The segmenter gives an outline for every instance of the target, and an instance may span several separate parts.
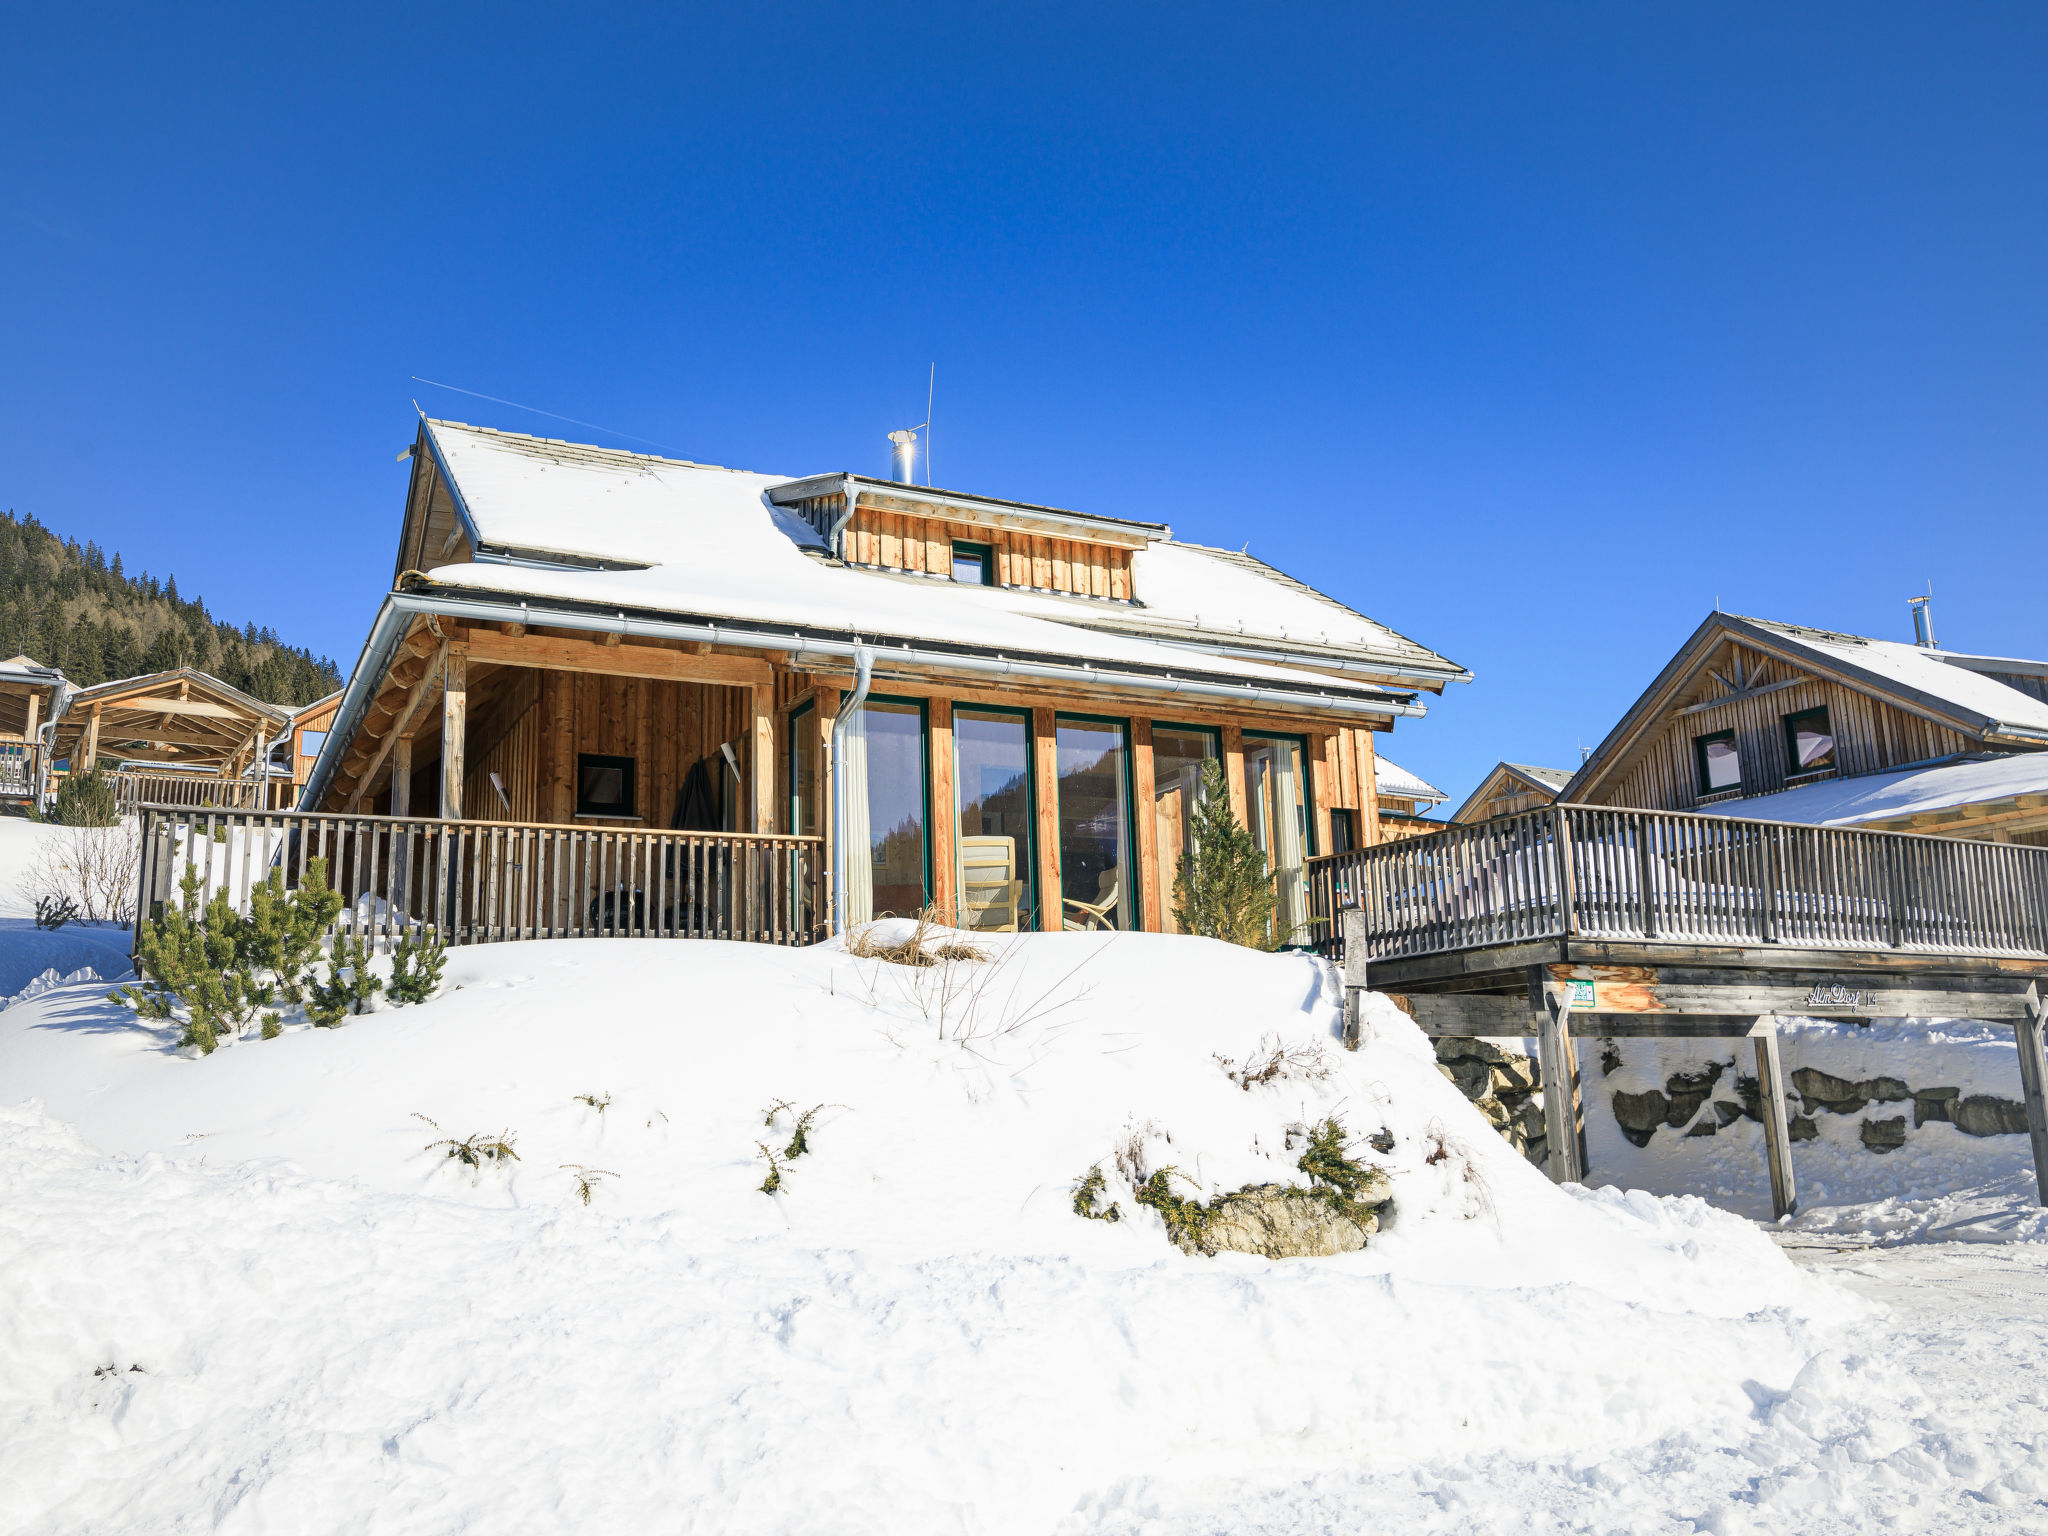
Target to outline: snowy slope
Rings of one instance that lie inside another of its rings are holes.
[[[1755,1228],[1693,1200],[1554,1189],[1486,1129],[1405,1018],[1374,999],[1365,1049],[1335,1049],[1336,989],[1320,963],[1168,936],[1041,935],[962,975],[984,987],[972,1013],[935,1003],[936,978],[841,953],[633,940],[504,945],[457,953],[435,1002],[190,1059],[79,987],[0,1012],[0,1421],[0,1530],[980,1532],[1325,1528],[1347,1510],[1380,1513],[1405,1530],[1565,1529],[1588,1506],[1628,1512],[1631,1529],[1734,1529],[1778,1511],[1807,1531],[1854,1530],[1871,1507],[1976,1517],[2048,1488],[2026,1446],[1943,1465],[1868,1335],[1869,1306],[1794,1269]],[[1387,1129],[1396,1213],[1367,1252],[1323,1260],[1191,1259],[1113,1183],[1126,1217],[1112,1226],[1073,1214],[1070,1185],[1129,1135],[1212,1190],[1294,1175],[1287,1126],[1336,1111],[1358,1138]],[[1323,1047],[1331,1075],[1240,1090],[1222,1071],[1268,1038]],[[763,1195],[764,1108],[820,1105],[808,1154]],[[521,1160],[472,1175],[425,1145],[439,1136],[510,1130]],[[563,1163],[607,1170],[585,1208]]]

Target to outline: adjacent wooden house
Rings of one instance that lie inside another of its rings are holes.
[[[1429,782],[1380,754],[1376,759],[1376,783],[1378,799],[1378,841],[1388,841],[1422,835],[1441,829],[1444,823],[1427,818],[1426,810],[1442,803],[1449,797]],[[1345,847],[1333,846],[1327,852],[1344,852]]]
[[[1493,768],[1450,818],[1453,823],[1468,824],[1538,808],[1555,802],[1573,776],[1571,771],[1503,761]]]
[[[1171,879],[1207,763],[1221,763],[1231,800],[1280,877],[1284,937],[1307,929],[1305,860],[1319,851],[1378,842],[1383,826],[1375,738],[1467,672],[1451,661],[1246,554],[1176,541],[1167,526],[841,473],[792,479],[426,420],[415,441],[392,582],[306,780],[305,808],[608,833],[678,831],[817,841],[829,854],[836,922],[926,907],[975,928],[1172,928]],[[645,851],[603,900],[662,912],[673,853]],[[548,898],[581,923],[579,902]]]
[[[47,728],[52,766],[63,771],[103,764],[116,767],[126,801],[268,808],[273,802],[264,768],[272,744],[287,732],[292,711],[263,701],[190,667],[105,682],[86,689],[66,690]]]
[[[1968,838],[2043,844],[2048,838],[2048,663],[1975,655],[1715,612],[1705,621],[1572,778],[1560,798],[1580,804],[1688,811],[1830,825],[1933,832]]]
[[[0,663],[0,800],[24,800],[38,797],[48,764],[40,729],[48,722],[66,682],[61,670],[44,666],[23,654]]]

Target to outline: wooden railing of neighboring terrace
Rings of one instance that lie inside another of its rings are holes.
[[[1342,948],[1335,914],[1355,904],[1362,910],[1372,959],[1387,959],[1554,938],[1872,951],[1895,950],[2034,959],[2048,954],[2048,848],[1665,812],[1559,805],[1308,861],[1313,943],[1328,954]]]
[[[0,798],[31,798],[36,795],[42,779],[43,748],[38,743],[15,733],[0,734]]]
[[[142,807],[151,805],[232,810],[260,810],[286,807],[297,794],[297,786],[287,779],[231,778],[196,772],[159,772],[125,769],[112,774],[119,806],[124,814],[137,814]]]
[[[224,889],[238,912],[248,913],[250,890],[281,869],[287,890],[298,888],[313,857],[326,860],[328,881],[345,899],[337,930],[367,938],[383,951],[408,934],[430,934],[451,945],[543,938],[608,937],[704,938],[801,945],[821,937],[825,916],[823,843],[816,837],[627,830],[302,812],[248,812],[147,805],[142,810],[137,929],[160,904],[177,901],[185,872],[196,869],[206,896]]]

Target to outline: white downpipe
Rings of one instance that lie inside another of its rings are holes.
[[[844,934],[848,912],[849,830],[863,829],[858,856],[864,860],[869,856],[865,831],[867,820],[865,800],[866,784],[864,753],[858,787],[849,783],[855,776],[843,771],[847,733],[858,726],[860,712],[872,681],[873,652],[856,641],[853,657],[856,677],[854,690],[843,698],[833,724],[831,769],[834,791],[833,842],[832,858],[833,872],[831,927],[835,934]],[[851,806],[852,789],[856,787],[864,800],[856,814]]]

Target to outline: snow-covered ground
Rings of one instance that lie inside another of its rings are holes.
[[[2048,1521],[2048,1423],[2016,1374],[2046,1366],[2040,1333],[1970,1321],[1941,1383],[1939,1342],[1910,1310],[1794,1264],[1757,1226],[1693,1199],[1553,1188],[1487,1129],[1405,1017],[1374,1000],[1364,1049],[1340,1050],[1335,982],[1320,963],[1169,936],[1029,936],[984,963],[921,972],[817,950],[639,940],[511,944],[455,952],[436,1000],[191,1058],[81,984],[0,1010],[0,1531],[893,1532],[2031,1530]],[[1393,1181],[1394,1214],[1366,1252],[1292,1261],[1182,1255],[1116,1170],[1121,1146],[1209,1191],[1299,1178],[1288,1129],[1334,1112]],[[1324,1069],[1242,1090],[1224,1072],[1272,1040],[1319,1052]],[[470,1171],[430,1142],[508,1132],[519,1160]],[[1099,1164],[1124,1219],[1091,1223],[1073,1213],[1072,1184]],[[777,1102],[819,1113],[772,1196],[763,1153],[791,1140]],[[1971,1394],[1967,1372],[1997,1359],[1999,1391]],[[574,1172],[601,1170],[584,1205]]]

